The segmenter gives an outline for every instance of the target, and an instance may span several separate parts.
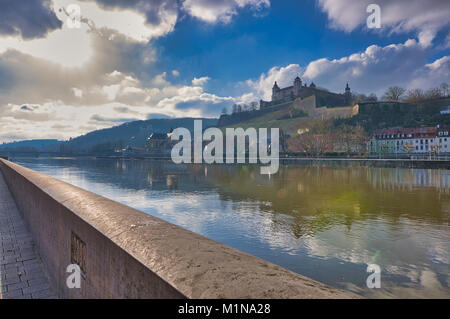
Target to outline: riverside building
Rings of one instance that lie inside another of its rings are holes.
[[[375,155],[409,154],[450,154],[450,137],[449,135],[450,127],[437,127],[405,128],[399,128],[383,129],[375,131],[368,142],[368,148],[369,154]]]

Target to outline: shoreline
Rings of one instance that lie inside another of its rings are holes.
[[[342,167],[363,167],[396,168],[438,169],[450,169],[450,159],[415,159],[373,158],[342,158],[312,157],[279,157],[279,165],[315,166]],[[53,156],[37,157],[38,158],[68,158],[81,159],[85,158],[98,159],[125,160],[143,160],[166,161],[171,161],[171,158],[166,156],[157,157],[133,156],[93,156]],[[243,165],[259,165],[261,164],[245,163],[233,163],[232,165],[240,164]],[[18,156],[9,158],[14,162],[14,158],[27,158],[27,156]],[[214,163],[211,165],[224,165],[224,163]]]

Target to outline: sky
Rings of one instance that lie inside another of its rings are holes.
[[[261,99],[270,100],[273,83],[277,81],[280,87],[291,85],[297,75],[305,81],[341,94],[348,81],[352,92],[382,95],[389,86],[427,89],[450,81],[450,1],[442,0],[224,0],[0,0],[0,143],[20,140],[47,138],[65,139],[129,121],[173,117],[217,117],[225,107],[229,110],[234,103],[247,103]],[[371,2],[380,6],[381,28],[368,28],[366,20],[373,13],[366,10]]]

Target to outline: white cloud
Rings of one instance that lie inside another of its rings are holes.
[[[25,110],[22,105],[9,104],[0,108],[0,142],[8,141],[12,139],[16,140],[21,139],[51,138],[66,139],[80,135],[96,129],[106,128],[119,123],[139,119],[146,119],[148,110],[145,110],[140,107],[127,106],[128,112],[124,113],[119,112],[114,108],[121,107],[125,107],[125,105],[117,102],[94,106],[68,105],[60,101],[56,101],[32,106],[29,110]],[[110,121],[99,121],[95,120],[95,116],[99,114],[104,118],[110,119]]]
[[[210,79],[210,77],[206,76],[198,78],[194,77],[193,81],[192,79],[192,84],[195,86],[202,86],[206,84]]]
[[[401,32],[418,31],[420,43],[424,46],[429,46],[437,31],[449,25],[450,7],[450,2],[446,0],[378,0],[375,2],[372,0],[317,0],[322,10],[326,12],[331,23],[331,27],[349,32],[361,26],[365,26],[367,18],[370,14],[366,12],[367,6],[372,3],[378,4],[381,9],[381,27],[380,32],[387,30],[390,32]]]
[[[79,98],[81,98],[83,95],[83,91],[80,89],[76,88],[72,88],[72,90],[75,96]]]
[[[177,12],[166,10],[162,6],[159,12],[159,25],[149,25],[146,21],[145,15],[130,9],[121,9],[107,10],[101,7],[95,2],[68,0],[53,0],[52,7],[56,16],[62,23],[62,27],[54,30],[42,38],[36,38],[29,40],[24,40],[17,34],[5,37],[0,37],[0,55],[10,49],[14,49],[29,55],[55,63],[68,68],[74,68],[83,66],[91,60],[94,54],[94,42],[96,37],[102,37],[108,40],[116,39],[120,35],[132,42],[147,43],[150,39],[164,35],[172,31],[177,19]],[[70,4],[78,5],[81,9],[81,21],[80,28],[69,28],[68,18],[64,10],[58,10],[66,7]],[[144,62],[148,63],[154,61],[150,50]]]
[[[196,117],[209,116],[217,116],[224,106],[228,105],[236,101],[233,97],[221,97],[210,93],[204,92],[202,87],[198,86],[184,86],[177,89],[176,94],[174,94],[170,97],[164,98],[157,103],[157,107],[162,109],[169,110],[170,115],[176,115],[185,114],[182,116],[192,116]]]
[[[161,87],[166,86],[170,83],[166,81],[166,78],[167,74],[168,73],[164,72],[158,75],[152,80],[152,84],[158,87]]]
[[[94,74],[96,79],[91,79],[89,74],[75,76],[69,72],[63,72],[51,64],[41,62],[29,57],[22,60],[25,56],[19,54],[14,56],[18,65],[10,64],[7,58],[4,62],[0,55],[0,70],[5,64],[13,68],[9,69],[18,76],[24,69],[27,77],[35,78],[35,74],[47,74],[38,82],[18,81],[8,95],[0,94],[0,142],[23,139],[42,138],[55,138],[64,139],[86,133],[93,130],[109,127],[126,121],[141,120],[147,119],[150,114],[163,114],[174,117],[185,117],[217,116],[225,104],[229,105],[234,101],[232,97],[221,97],[204,91],[201,86],[181,86],[172,84],[165,79],[165,73],[154,76],[147,86],[134,76],[116,70],[103,74]],[[93,82],[85,83],[85,75]],[[59,85],[50,86],[51,82]]]
[[[444,56],[441,58],[437,59],[431,63],[427,64],[423,67],[419,68],[415,73],[410,83],[409,88],[419,88],[426,89],[430,87],[430,86],[435,87],[439,85],[440,83],[445,82],[449,83],[450,75],[450,56]]]
[[[130,38],[136,41],[147,42],[152,38],[164,35],[172,31],[177,19],[176,12],[165,10],[162,5],[158,13],[160,20],[158,25],[151,25],[147,23],[145,13],[137,10],[128,9],[124,8],[108,9],[101,7],[94,1],[60,0],[52,0],[57,15],[60,20],[66,21],[67,17],[64,11],[59,11],[60,8],[67,8],[68,5],[74,4],[79,6],[81,10],[81,17],[86,23],[91,24],[97,29],[105,28],[113,30]]]
[[[291,64],[284,67],[279,67],[277,66],[273,67],[266,73],[261,74],[258,80],[248,80],[247,84],[254,92],[253,97],[259,97],[265,100],[270,100],[272,93],[272,88],[276,80],[279,86],[282,87],[293,85],[294,78],[298,75],[302,75],[302,68],[297,64]],[[252,97],[249,95],[243,95],[244,100],[248,100]]]
[[[102,91],[106,94],[109,100],[111,101],[115,100],[118,93],[120,89],[120,85],[118,84],[113,84],[115,85],[104,86],[102,87]]]
[[[270,7],[270,0],[217,0],[213,1],[209,0],[185,0],[182,5],[182,8],[192,16],[208,23],[214,23],[218,22],[229,23],[233,16],[237,14],[237,10],[248,6],[253,11],[257,12]]]
[[[59,64],[65,67],[73,68],[82,66],[90,60],[93,54],[92,40],[88,32],[88,27],[83,24],[81,29],[70,29],[64,23],[62,28],[49,33],[46,38],[38,38],[25,41],[18,37],[4,37],[0,38],[0,55],[10,49],[14,49],[26,54]]]
[[[273,67],[266,73],[262,73],[258,80],[248,80],[247,83],[251,90],[252,98],[257,99],[261,97],[266,100],[270,100],[273,83],[277,81],[280,87],[291,86],[296,75],[300,74],[303,81],[313,82],[317,85],[326,88],[331,91],[343,93],[347,80],[352,90],[361,93],[374,93],[381,95],[388,86],[398,85],[407,88],[419,88],[426,89],[437,86],[450,78],[450,56],[445,56],[431,63],[427,63],[428,51],[417,41],[411,38],[403,43],[384,46],[372,45],[362,52],[356,53],[336,59],[323,58],[312,61],[305,67],[303,73],[301,67],[296,64],[291,64],[284,67]]]

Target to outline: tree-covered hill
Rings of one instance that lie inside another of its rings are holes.
[[[101,151],[109,151],[128,146],[140,148],[144,147],[147,139],[151,133],[155,132],[160,133],[166,133],[175,128],[183,127],[193,131],[194,124],[194,120],[203,120],[203,127],[216,125],[218,119],[196,118],[176,118],[172,119],[153,119],[149,120],[128,122],[121,125],[99,130],[93,131],[81,136],[77,137],[66,142],[61,145],[61,151],[64,153],[81,153]]]

